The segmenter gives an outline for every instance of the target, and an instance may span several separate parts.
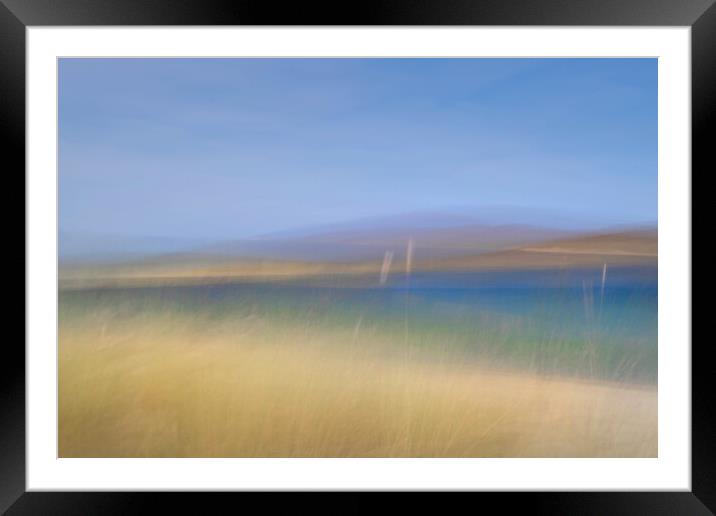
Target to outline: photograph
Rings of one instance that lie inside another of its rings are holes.
[[[163,57],[58,57],[57,62],[57,333],[57,452],[65,458],[658,458],[658,58],[460,57]]]

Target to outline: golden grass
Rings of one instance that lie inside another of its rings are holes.
[[[59,351],[59,457],[654,457],[657,452],[657,395],[655,389],[544,378],[523,374],[503,374],[459,364],[442,356],[383,353],[387,337],[373,333],[293,326],[275,327],[256,317],[214,324],[189,317],[156,317],[119,323],[98,316],[91,322],[61,324]]]

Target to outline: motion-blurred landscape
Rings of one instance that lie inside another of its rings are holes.
[[[224,244],[126,262],[111,259],[92,264],[74,258],[60,267],[61,349],[61,450],[63,456],[532,456],[654,456],[656,448],[656,380],[657,230],[646,227],[586,233],[536,228],[525,225],[404,228],[387,224],[385,230],[369,227]],[[88,420],[100,421],[90,436],[73,425],[86,425]]]
[[[62,60],[60,203],[59,260],[59,457],[655,457],[657,453],[657,408],[658,246],[651,114],[654,64],[647,60],[404,60],[156,60]],[[487,159],[467,151],[478,144],[458,139],[480,131],[479,118],[460,118],[481,101],[501,114],[485,138]],[[531,95],[551,107],[570,101],[570,110],[532,113],[522,98]],[[311,105],[304,112],[292,94],[275,85],[290,82]],[[536,153],[534,147],[569,157],[567,168]],[[401,138],[374,129],[379,121],[388,128],[405,123]],[[545,126],[515,138],[528,119]],[[526,157],[519,163],[495,160],[495,152]],[[161,85],[171,76],[179,91],[168,95]],[[131,102],[115,107],[119,86]],[[325,163],[348,168],[329,176]],[[370,131],[354,133],[368,115]],[[394,151],[412,162],[395,166]],[[575,113],[593,117],[574,126]],[[161,120],[145,131],[147,120]]]

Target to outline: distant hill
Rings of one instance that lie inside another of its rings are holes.
[[[577,230],[546,226],[523,222],[493,222],[493,220],[517,220],[516,215],[499,217],[496,213],[485,214],[481,217],[473,213],[416,212],[385,217],[376,217],[323,226],[304,228],[258,236],[254,238],[217,244],[194,250],[200,254],[211,256],[322,261],[347,261],[381,259],[388,250],[399,260],[403,255],[410,239],[416,251],[425,257],[435,258],[477,253],[492,252],[507,248],[563,238],[575,234]]]
[[[325,225],[292,229],[243,239],[218,242],[207,239],[176,238],[157,236],[135,236],[59,231],[59,254],[61,263],[110,263],[156,261],[165,262],[206,261],[232,259],[254,260],[337,262],[380,260],[390,251],[396,260],[403,259],[408,241],[412,240],[415,252],[423,259],[437,259],[497,252],[571,237],[601,229],[590,217],[548,211],[507,206],[455,209],[448,211],[426,211],[371,217]],[[620,232],[626,229],[614,225],[610,232]]]
[[[313,284],[377,286],[380,270],[386,266],[382,256],[364,260],[338,261],[301,260],[235,257],[213,255],[187,254],[171,258],[155,259],[123,264],[102,264],[91,266],[66,266],[60,268],[60,283],[63,288],[82,288],[108,286],[199,284],[210,282],[254,281],[307,281]],[[501,249],[496,251],[471,252],[447,256],[438,256],[416,247],[412,261],[411,272],[470,271],[480,272],[491,271],[549,269],[569,269],[636,266],[654,271],[658,263],[658,239],[656,229],[637,229],[627,231],[605,232],[577,235]],[[387,266],[392,274],[402,275],[406,269],[405,257],[395,257]]]

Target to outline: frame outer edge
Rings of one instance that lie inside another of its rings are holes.
[[[26,48],[25,26],[4,4],[0,3],[0,128],[4,178],[8,197],[21,198],[17,187],[21,188],[23,203],[25,198],[25,57]],[[0,375],[0,416],[2,420],[0,427],[0,513],[4,512],[25,490],[25,338],[23,325],[23,338],[10,338],[4,342],[2,359],[3,369]],[[21,279],[18,273],[6,275],[3,279],[8,284],[22,281],[22,303],[18,298],[12,303],[14,311],[25,310],[25,212],[23,208],[23,224],[19,223],[15,205],[3,203],[7,235],[15,231],[14,246],[20,239],[18,232],[22,232],[22,248],[6,246],[9,252],[5,255],[14,270],[24,272]],[[6,322],[16,318],[19,325],[20,314],[11,317],[9,310],[6,314]]]
[[[716,170],[716,162],[713,145],[713,135],[716,124],[716,4],[714,4],[692,25],[692,185],[695,171],[699,171],[704,176]],[[708,353],[711,346],[708,339],[697,345],[692,344],[692,491],[711,510],[716,512],[716,439],[716,402],[714,398],[713,363]],[[693,226],[694,218],[692,214],[692,278],[693,274]],[[692,336],[693,334],[693,312],[692,314]]]
[[[2,145],[13,164],[8,170],[22,169],[24,178],[25,100],[25,24],[56,25],[62,23],[90,25],[99,21],[109,24],[139,24],[151,22],[158,16],[156,3],[146,9],[138,8],[138,19],[121,14],[122,8],[135,2],[116,2],[114,10],[101,0],[94,10],[87,6],[89,12],[82,14],[73,9],[65,11],[42,0],[27,0],[23,3],[13,0],[3,0],[0,4],[0,97],[0,119],[6,134]],[[712,0],[683,2],[680,15],[672,18],[672,24],[683,25],[688,12],[693,20],[692,33],[692,154],[693,169],[714,171],[716,167],[706,129],[715,125],[716,89],[716,5]],[[14,346],[6,363],[23,364],[20,368],[8,368],[0,378],[3,424],[0,428],[0,448],[3,452],[0,462],[0,513],[19,499],[25,503],[29,495],[21,496],[25,489],[25,402],[24,368],[25,360],[24,347]],[[716,424],[716,406],[710,394],[713,384],[707,360],[699,347],[693,347],[693,470],[692,487],[694,495],[709,509],[716,507],[716,475],[714,468]],[[619,22],[624,10],[612,14],[611,21],[616,25],[629,24],[633,16],[626,16]],[[524,24],[540,24],[539,15],[527,13],[525,8],[522,15]],[[498,24],[501,9],[495,8],[483,24]],[[182,2],[185,9],[178,14],[179,19],[197,11],[186,6],[192,2]],[[563,18],[589,17],[588,13],[580,15],[572,13],[560,17],[560,24],[571,24]],[[163,24],[181,23],[176,14],[167,16]],[[432,15],[428,7],[419,17],[424,21]],[[399,16],[386,14],[386,19],[396,19],[393,23],[400,24]],[[643,18],[637,25],[648,25],[651,19]],[[476,21],[474,14],[465,18],[468,23]],[[64,3],[67,8],[78,3],[71,0]],[[548,9],[546,16],[556,18],[553,10]],[[435,24],[439,24],[441,16],[435,16]],[[624,2],[632,6],[640,2]],[[23,263],[25,258],[25,249],[23,245]],[[13,3],[12,11],[6,6]],[[39,497],[38,492],[29,498]],[[231,19],[222,23],[233,23]]]
[[[273,3],[245,0],[91,0],[2,0],[25,25],[276,25],[558,25],[603,25],[661,26],[668,25],[689,26],[712,4],[714,0],[505,0],[430,0],[425,3],[412,0],[366,0],[352,3],[348,9],[341,3],[323,1],[287,2],[279,7]]]

